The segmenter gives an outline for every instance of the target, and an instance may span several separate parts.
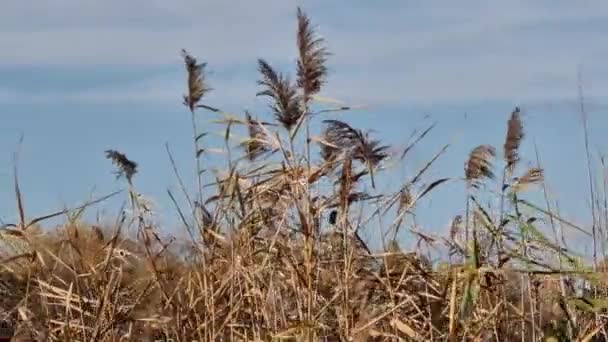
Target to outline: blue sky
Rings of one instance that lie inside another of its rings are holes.
[[[117,148],[141,164],[137,188],[158,203],[162,221],[170,225],[177,220],[165,192],[176,185],[163,145],[168,141],[186,178],[192,164],[188,114],[180,101],[185,88],[183,64],[179,52],[183,47],[209,63],[209,81],[214,89],[207,102],[238,114],[249,108],[264,116],[265,100],[256,97],[256,59],[261,57],[293,75],[295,57],[295,6],[303,6],[332,52],[329,83],[322,94],[352,104],[364,104],[365,109],[339,116],[358,127],[374,129],[385,142],[403,146],[412,132],[435,120],[440,125],[411,155],[405,164],[392,171],[381,188],[392,189],[424,164],[445,142],[453,145],[428,176],[460,176],[467,153],[481,142],[502,146],[507,116],[516,104],[522,108],[528,136],[523,149],[524,156],[534,158],[532,140],[537,140],[553,195],[559,200],[564,215],[576,222],[589,223],[582,131],[577,104],[577,72],[581,69],[594,151],[608,152],[602,133],[608,129],[605,97],[608,92],[608,47],[608,4],[594,0],[575,5],[565,1],[462,1],[455,3],[432,1],[263,1],[100,1],[52,0],[36,4],[15,0],[5,0],[0,18],[0,215],[4,221],[14,221],[15,207],[12,189],[12,155],[22,132],[25,137],[21,150],[20,175],[28,214],[36,215],[64,205],[75,205],[86,199],[94,188],[98,195],[118,188],[103,150]],[[462,210],[462,191],[456,184],[439,190],[421,204],[419,224],[430,231],[443,231],[453,215]],[[212,131],[219,128],[205,122],[216,117],[204,112],[200,122]],[[116,204],[107,204],[110,213]]]

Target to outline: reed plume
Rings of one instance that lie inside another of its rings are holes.
[[[385,159],[388,155],[387,151],[389,146],[385,145],[381,145],[381,141],[370,139],[368,135],[344,122],[337,120],[324,120],[326,127],[324,133],[324,143],[321,144],[321,152],[322,158],[326,161],[331,161],[336,159],[342,153],[351,153],[353,159],[357,160],[364,163],[368,163],[372,166],[377,166],[378,163]]]
[[[362,162],[369,163],[370,169],[377,166],[381,161],[388,157],[388,150],[390,146],[386,145],[381,145],[381,141],[372,139],[366,134],[361,136],[358,143],[355,148],[354,158]]]
[[[524,138],[523,125],[521,120],[520,111],[519,107],[516,107],[512,113],[510,118],[508,122],[508,128],[506,137],[504,145],[504,157],[507,164],[507,169],[512,172],[515,166],[520,159],[519,154],[519,149],[521,142]]]
[[[257,96],[265,96],[270,97],[273,101],[271,108],[276,118],[286,129],[290,130],[299,120],[303,113],[300,101],[302,97],[298,95],[297,88],[291,82],[288,77],[276,72],[265,60],[258,59],[258,69],[262,76],[262,80],[259,80],[257,83],[265,88],[263,91],[257,93]]]
[[[489,145],[480,145],[473,149],[470,154],[465,169],[465,175],[466,179],[472,187],[477,187],[483,179],[493,179],[495,176],[492,169],[493,168],[492,161],[496,154],[496,151],[494,147]]]
[[[359,138],[360,132],[359,132],[346,123],[338,120],[325,120],[322,122],[326,124],[323,136],[324,143],[320,143],[322,158],[326,161],[333,161],[337,159],[342,152],[352,147],[352,142]]]
[[[116,170],[117,178],[124,176],[130,184],[133,176],[137,173],[137,163],[127,158],[128,157],[124,154],[115,150],[106,150],[106,158],[111,160],[113,164],[117,166],[118,170]]]
[[[389,145],[381,145],[381,141],[370,139],[368,134],[365,134],[360,130],[355,129],[348,124],[338,120],[324,120],[326,127],[324,132],[323,143],[321,143],[321,155],[324,160],[329,162],[334,161],[342,155],[346,154],[351,158],[367,165],[370,175],[373,187],[375,187],[375,183],[373,175],[373,169],[383,160],[388,157]]]
[[[182,49],[182,54],[185,64],[188,76],[187,79],[188,94],[184,96],[184,103],[192,112],[194,109],[205,94],[212,89],[207,85],[206,80],[205,70],[207,63],[198,63],[197,59],[190,55],[186,50]]]
[[[319,92],[326,80],[327,68],[325,64],[329,55],[328,51],[324,45],[324,39],[316,37],[315,33],[311,27],[310,20],[308,16],[298,7],[297,16],[298,22],[297,43],[299,54],[299,59],[297,63],[297,84],[303,90],[304,96],[304,101],[309,102],[310,96]]]

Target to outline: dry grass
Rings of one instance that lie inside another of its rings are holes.
[[[188,91],[183,101],[191,113],[198,190],[181,189],[187,208],[176,207],[190,238],[179,242],[163,238],[151,217],[150,207],[136,189],[137,163],[116,150],[106,152],[128,183],[129,210],[120,213],[114,225],[92,226],[78,220],[86,206],[31,220],[27,225],[17,180],[15,188],[22,222],[4,227],[0,282],[2,317],[14,327],[15,341],[460,341],[600,341],[607,337],[602,317],[608,306],[604,263],[595,272],[558,242],[545,236],[543,219],[563,222],[556,213],[519,198],[522,190],[538,191],[545,181],[542,167],[518,171],[519,151],[524,135],[518,108],[510,115],[504,147],[506,166],[499,194],[489,190],[495,181],[493,160],[497,149],[486,144],[473,148],[462,175],[425,182],[426,172],[445,150],[441,150],[419,173],[392,193],[367,193],[364,185],[382,175],[383,164],[394,159],[387,146],[344,121],[329,119],[319,136],[312,136],[307,123],[320,115],[348,107],[313,109],[314,99],[325,83],[327,50],[316,36],[307,15],[298,9],[298,45],[297,80],[294,84],[264,61],[259,59],[261,95],[267,96],[276,124],[260,121],[248,112],[241,118],[203,103],[209,88],[203,64],[184,51]],[[467,183],[465,214],[457,216],[447,237],[411,230],[423,244],[448,247],[455,262],[431,263],[423,248],[406,252],[397,244],[397,232],[415,212],[416,203],[449,180]],[[203,173],[200,158],[206,150],[200,147],[205,133],[198,132],[194,113],[201,109],[211,110],[226,125],[225,148],[231,157],[235,130],[242,127],[248,137],[235,145],[242,147],[244,156],[230,159],[228,169],[214,178]],[[384,250],[371,251],[358,233],[372,222],[390,222],[389,232],[393,233]],[[61,214],[69,214],[65,225],[46,233],[35,224]],[[492,212],[478,198],[500,199],[500,212]],[[433,125],[404,150],[401,158],[432,129]],[[306,127],[304,143],[297,144],[300,126]],[[204,193],[201,178],[206,179],[213,193]],[[582,289],[581,279],[592,285]]]

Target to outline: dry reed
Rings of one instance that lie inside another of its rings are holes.
[[[169,193],[190,240],[177,240],[164,237],[131,182],[138,165],[116,150],[107,150],[107,156],[130,183],[131,211],[121,210],[114,223],[89,225],[77,219],[85,207],[64,211],[77,217],[51,231],[11,229],[18,224],[6,225],[0,236],[26,247],[3,257],[0,273],[1,318],[13,328],[14,341],[370,341],[529,341],[604,340],[602,316],[608,308],[600,290],[606,288],[602,270],[593,271],[564,246],[551,242],[542,232],[543,215],[560,222],[568,222],[520,197],[524,185],[545,184],[543,168],[528,169],[499,195],[510,204],[496,214],[478,198],[497,195],[479,185],[494,178],[493,162],[495,147],[481,144],[472,150],[466,163],[464,181],[467,185],[466,218],[456,215],[446,238],[452,254],[461,254],[463,262],[432,262],[421,247],[405,252],[395,237],[401,224],[432,249],[442,237],[420,230],[415,215],[417,202],[451,178],[425,181],[426,173],[445,148],[429,161],[414,178],[384,194],[367,193],[364,175],[370,175],[374,185],[374,173],[389,156],[389,147],[343,121],[329,118],[319,140],[320,159],[283,146],[309,112],[308,104],[325,83],[327,50],[312,31],[308,17],[298,9],[297,43],[300,57],[296,66],[297,81],[293,83],[263,60],[258,61],[263,96],[271,98],[271,115],[287,132],[271,132],[269,126],[246,113],[245,120],[232,118],[221,110],[200,103],[209,89],[204,72],[205,65],[184,51],[188,90],[184,100],[192,114],[196,160],[206,152],[197,145],[204,133],[198,132],[194,119],[195,108],[210,108],[226,122],[225,144],[230,148],[232,124],[245,123],[248,137],[243,144],[246,158],[240,163],[230,160],[228,169],[209,184],[204,200],[201,183],[194,201],[175,170],[189,210],[181,209],[173,194]],[[504,149],[507,166],[513,174],[524,130],[517,108],[509,119]],[[372,220],[394,222],[394,235],[383,250],[371,250],[358,233],[370,227]],[[582,279],[593,285],[592,289],[559,288],[566,277],[570,284]],[[494,240],[502,241],[497,259],[493,247]],[[261,160],[266,152],[280,152]],[[557,257],[561,263],[559,267],[550,262]],[[199,183],[202,169],[196,164]],[[40,223],[46,216],[30,221]],[[355,203],[367,210],[357,210]]]

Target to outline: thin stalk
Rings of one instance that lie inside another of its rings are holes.
[[[593,249],[593,253],[594,271],[597,271],[598,264],[597,255],[597,220],[595,206],[595,191],[593,181],[593,173],[591,163],[590,151],[589,147],[588,116],[585,108],[581,74],[579,69],[578,78],[579,109],[583,125],[585,148],[587,168],[588,175],[589,191],[592,215],[592,227]]]
[[[602,228],[603,237],[602,238],[602,254],[604,261],[606,258],[606,250],[605,245],[607,237],[606,235],[608,223],[608,175],[604,156],[601,157],[602,169],[603,191],[603,206],[604,222]]]
[[[553,233],[556,246],[560,246],[560,241],[558,229],[556,225],[552,211],[550,200],[549,200],[547,188],[545,179],[541,184],[543,190],[543,194],[546,205],[547,210],[550,224]],[[558,267],[560,274],[559,280],[560,290],[562,298],[566,298],[567,296],[564,276],[561,274],[563,267],[562,257],[558,253],[557,257]],[[538,147],[535,140],[534,144],[536,159],[536,163],[538,168],[542,168],[541,163]],[[574,328],[568,319],[568,336],[571,340],[573,337],[573,330]],[[571,316],[571,313],[568,314]]]
[[[502,258],[503,248],[503,233],[502,228],[504,228],[502,225],[504,218],[505,190],[507,174],[507,167],[505,166],[503,173],[501,185],[500,208],[499,221],[497,225],[495,226],[499,228],[498,235],[497,248],[497,252],[498,262],[500,262]]]
[[[503,169],[503,173],[500,192],[500,208],[499,221],[496,227],[498,227],[497,238],[497,254],[498,264],[502,263],[502,257],[504,245],[503,241],[504,235],[504,228],[503,223],[504,219],[505,197],[506,196],[505,191],[506,191],[505,187],[507,175],[507,165]],[[507,302],[507,295],[505,291],[501,291],[502,293],[502,298],[505,303]],[[509,319],[509,310],[505,310],[505,315],[508,322]]]
[[[535,302],[535,298],[532,294],[532,286],[531,279],[529,274],[526,274],[527,280],[527,287],[528,297],[530,309],[531,322],[532,338],[533,341],[536,341],[536,317]]]
[[[311,116],[307,114],[304,115],[307,115],[306,122],[306,155],[307,167],[309,171],[311,168],[311,159],[310,144],[311,140],[310,135],[310,120]],[[306,113],[308,113],[308,106],[305,107]]]
[[[233,164],[231,148],[230,143],[230,133],[231,123],[228,123],[228,125],[226,129],[225,140],[225,145],[227,153],[227,163],[228,169],[231,173],[233,169]]]
[[[194,108],[191,111],[191,121],[193,136],[194,150],[194,154],[196,165],[196,176],[198,193],[197,194],[197,199],[198,203],[203,203],[202,197],[202,193],[201,172],[201,165],[199,155],[198,135],[198,131],[197,129],[195,113]]]
[[[465,263],[468,257],[469,239],[469,229],[470,207],[470,186],[467,186],[466,195],[466,200],[465,221],[465,244],[464,249],[463,264]]]
[[[196,165],[196,176],[198,192],[196,197],[198,202],[202,205],[203,201],[203,195],[201,177],[201,165],[199,156],[198,133],[195,114],[195,110],[191,108],[191,121],[193,136],[194,154]],[[214,318],[215,314],[214,305],[214,296],[205,295],[205,305],[207,309],[211,314],[212,318],[212,322],[215,322]],[[207,276],[207,272],[203,272],[202,278],[204,294],[209,294],[209,286]],[[203,234],[206,228],[203,221],[199,219],[195,209],[194,214],[194,219],[200,227],[201,234]],[[203,269],[207,269],[205,252],[201,251],[201,257]],[[210,329],[204,329],[210,339],[214,334],[214,325],[213,323]],[[209,327],[209,315],[205,315],[204,322],[205,327]]]
[[[307,222],[306,226],[310,227],[310,231],[306,234],[307,251],[306,256],[308,266],[307,269],[308,296],[307,321],[310,322],[313,320],[313,312],[312,310],[314,301],[313,294],[313,270],[312,266],[313,262],[314,252],[313,252],[315,240],[314,222]],[[308,180],[311,168],[310,151],[310,119],[308,102],[305,100],[303,104],[304,107],[303,120],[306,120],[306,140],[305,144],[306,150],[306,170],[305,175],[306,179],[305,186],[305,199],[304,208],[306,215],[306,219],[309,220],[311,211],[310,206],[311,199],[310,192],[310,185]],[[293,140],[296,139],[297,132],[299,125],[295,128],[294,135],[292,135],[290,141],[293,156],[295,157],[293,145]],[[312,340],[312,336],[310,334],[308,339]],[[299,165],[295,162],[294,160],[294,165]]]
[[[525,336],[526,338],[525,329],[525,304],[524,306],[525,299],[524,288],[523,290],[525,279],[525,275],[522,273],[520,281],[521,285],[520,296],[521,305],[520,303],[521,319],[521,342],[525,342]]]
[[[350,311],[349,298],[349,287],[350,257],[349,248],[348,233],[347,235],[348,228],[346,224],[342,224],[343,238],[343,246],[344,250],[343,254],[344,262],[344,293],[343,291],[344,296],[345,316],[346,316],[345,323],[345,335],[349,336],[350,332],[349,315]],[[343,223],[347,222],[343,219]]]

